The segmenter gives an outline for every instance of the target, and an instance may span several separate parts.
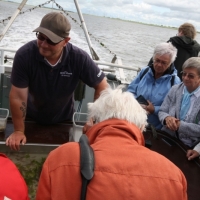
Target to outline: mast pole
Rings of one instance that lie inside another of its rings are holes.
[[[0,42],[2,40],[9,28],[14,21],[17,16],[20,12],[24,6],[26,4],[27,0],[22,0],[21,4],[19,6],[12,16],[10,20],[0,35]]]
[[[87,42],[92,56],[93,60],[99,60],[99,58],[95,51],[94,50],[91,43],[87,28],[84,20],[80,9],[78,4],[78,0],[74,0],[75,4],[79,17],[80,20],[84,31]]]

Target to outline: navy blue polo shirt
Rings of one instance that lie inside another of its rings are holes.
[[[52,68],[39,52],[36,39],[21,47],[16,53],[14,60],[11,78],[11,82],[15,87],[22,88],[28,87],[29,91],[27,106],[27,115],[39,122],[45,124],[50,124],[64,121],[65,120],[71,120],[74,110],[74,91],[80,79],[90,87],[94,87],[102,81],[105,75],[103,73],[96,65],[87,53],[79,48],[69,43],[64,48],[61,62]]]

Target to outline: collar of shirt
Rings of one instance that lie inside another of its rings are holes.
[[[200,98],[200,89],[199,89],[191,96],[190,101],[190,107],[187,114],[186,115],[186,122],[189,115],[190,115],[195,101],[199,96]],[[184,95],[184,91],[183,89],[183,93]]]
[[[61,55],[57,62],[53,65],[45,58],[44,59],[52,68],[56,66],[57,64],[61,62],[63,54],[63,50],[61,54]]]

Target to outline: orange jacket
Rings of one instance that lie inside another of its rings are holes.
[[[171,162],[163,156],[144,147],[144,139],[140,131],[136,126],[125,121],[114,119],[110,119],[93,126],[87,133],[91,145],[94,151],[95,157],[95,171],[94,176],[88,185],[86,199],[89,200],[120,200],[125,199],[144,200],[148,199],[155,200],[187,200],[187,195],[186,191],[187,187],[186,180],[182,172]],[[38,187],[36,200],[63,200],[67,199],[72,200],[76,200],[80,199],[81,187],[82,180],[80,174],[80,153],[79,144],[75,142],[70,142],[59,147],[55,150],[51,152],[44,164]]]
[[[28,200],[30,199],[28,195],[28,188],[23,177],[22,176],[17,167],[7,156],[1,153],[0,154],[0,200]]]

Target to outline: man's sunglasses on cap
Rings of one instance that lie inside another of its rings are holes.
[[[46,39],[46,41],[49,45],[53,45],[54,46],[58,44],[59,43],[64,40],[64,38],[60,41],[57,43],[52,42],[49,38],[46,38],[38,32],[36,32],[36,36],[38,40],[39,39],[41,41],[45,41]]]

